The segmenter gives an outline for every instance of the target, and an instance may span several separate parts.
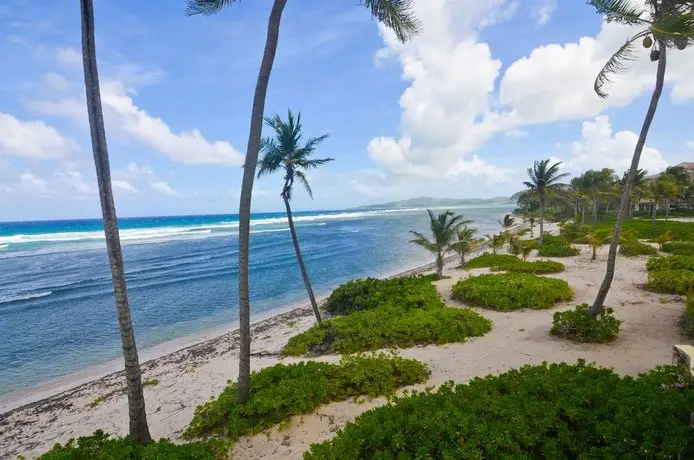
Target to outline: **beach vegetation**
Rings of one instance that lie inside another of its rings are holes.
[[[682,368],[664,366],[638,377],[622,377],[610,369],[600,368],[580,360],[575,365],[557,364],[528,365],[501,374],[472,379],[468,384],[446,383],[438,389],[395,398],[386,405],[366,412],[350,422],[330,440],[312,445],[305,459],[342,460],[374,458],[489,459],[669,458],[674,459],[694,458],[694,429],[690,424],[690,415],[694,402],[694,392]]]
[[[394,355],[378,354],[371,356],[357,355],[343,358],[338,364],[319,362],[302,362],[288,365],[277,364],[251,374],[251,398],[244,404],[235,403],[236,383],[230,383],[219,396],[197,407],[192,420],[185,433],[184,437],[222,436],[233,441],[242,436],[257,433],[288,420],[291,416],[309,413],[324,404],[364,396],[372,397],[393,395],[398,388],[426,381],[430,375],[426,365],[413,359],[407,359]],[[325,325],[326,321],[316,326]]]
[[[95,398],[87,404],[87,407],[91,409],[98,407],[99,405],[105,401],[105,399],[103,395],[101,395]]]
[[[694,286],[694,271],[682,269],[672,269],[668,270],[653,271],[649,272],[646,285],[647,288],[657,292],[684,295],[692,293]]]
[[[151,387],[159,385],[160,381],[156,378],[152,378],[154,379],[149,379],[144,381],[143,384],[144,387]]]
[[[477,268],[488,267],[493,271],[503,271],[527,273],[544,274],[558,273],[565,270],[564,264],[555,261],[539,260],[529,262],[512,255],[500,254],[492,254],[486,253],[470,261],[468,268]]]
[[[694,295],[689,295],[687,296],[684,307],[682,326],[683,332],[685,335],[691,338],[694,338]]]
[[[623,238],[619,246],[619,253],[627,257],[632,257],[648,255],[657,255],[657,248],[654,247],[635,238]]]
[[[662,248],[663,251],[669,253],[679,255],[694,255],[694,241],[673,241],[669,242],[663,243]]]
[[[555,336],[577,342],[592,343],[608,343],[613,341],[617,338],[621,322],[615,318],[613,309],[605,307],[597,317],[591,315],[587,304],[577,305],[575,309],[561,312],[556,312],[553,316],[553,323],[550,333]]]
[[[438,279],[443,278],[443,271],[446,255],[453,250],[458,237],[458,231],[461,226],[471,223],[471,221],[467,220],[461,215],[457,215],[451,211],[446,211],[436,215],[431,210],[427,210],[429,217],[430,230],[432,239],[427,238],[424,234],[414,231],[409,232],[415,237],[409,242],[423,248],[432,253],[435,259],[436,274]]]
[[[666,231],[661,234],[656,238],[652,241],[659,245],[659,249],[663,251],[663,246],[664,244],[674,240],[674,233],[671,231]]]
[[[607,244],[609,239],[609,235],[603,231],[596,230],[585,235],[586,243],[591,247],[592,251],[592,255],[591,260],[597,260],[597,250],[605,244]]]
[[[278,114],[271,118],[266,118],[266,125],[274,131],[274,137],[265,137],[260,145],[263,154],[258,171],[258,178],[278,172],[282,172],[284,181],[280,195],[285,206],[291,237],[300,271],[315,317],[318,322],[322,320],[302,254],[295,226],[290,202],[294,192],[295,181],[304,187],[309,197],[313,198],[313,192],[306,173],[334,160],[330,158],[313,158],[315,151],[330,135],[325,134],[318,137],[313,137],[302,142],[303,133],[300,113],[295,114],[289,109],[286,122]]]
[[[576,256],[580,254],[580,250],[574,247],[567,243],[551,242],[547,242],[538,247],[538,257],[571,257]]]
[[[504,273],[502,274],[491,274],[468,277],[457,282],[452,289],[454,299],[473,305],[503,311],[511,311],[525,308],[536,309],[545,309],[553,307],[557,302],[568,301],[573,298],[573,292],[566,281],[559,279],[539,276],[528,273]]]
[[[466,256],[476,247],[481,243],[474,237],[478,229],[465,225],[457,230],[457,240],[452,244],[452,248],[458,255],[460,259],[460,268],[464,268],[466,263]]]
[[[687,270],[694,271],[694,255],[669,255],[671,256],[649,258],[646,264],[647,271],[676,270]]]
[[[485,235],[486,238],[489,245],[492,249],[492,254],[497,254],[497,250],[502,249],[507,240],[507,235],[503,233],[493,234],[489,234]]]

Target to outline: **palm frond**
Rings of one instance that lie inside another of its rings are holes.
[[[651,25],[651,29],[656,37],[666,39],[682,38],[688,40],[694,38],[694,12],[688,12],[690,13],[672,14],[666,15]]]
[[[589,4],[596,8],[598,14],[604,15],[607,22],[613,22],[630,25],[635,25],[646,21],[641,18],[645,11],[632,4],[632,2],[628,0],[588,0],[588,4]]]
[[[420,22],[415,15],[412,0],[363,0],[363,5],[371,11],[372,16],[394,32],[399,41],[403,43],[412,38],[420,31]]]
[[[312,190],[310,186],[306,177],[302,171],[297,171],[294,173],[299,182],[303,185],[309,196],[309,197],[313,199],[313,195]]]
[[[186,9],[185,11],[187,16],[199,15],[208,16],[216,14],[223,10],[224,8],[228,7],[237,2],[237,0],[187,0]]]
[[[649,30],[645,30],[627,40],[625,44],[620,47],[612,56],[603,67],[598,74],[594,83],[594,90],[599,97],[603,98],[607,98],[606,86],[612,82],[611,76],[623,73],[627,71],[629,67],[629,62],[635,60],[634,51],[634,42],[640,38],[648,34]]]

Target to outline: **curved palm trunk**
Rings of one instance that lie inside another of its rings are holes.
[[[295,229],[292,213],[289,201],[283,193],[283,201],[284,201],[288,218],[288,222],[292,239],[301,273],[311,304],[316,319],[319,324],[322,320],[306,268],[303,259],[297,235]]]
[[[544,231],[544,221],[545,201],[544,197],[541,192],[540,197],[540,210],[539,235],[539,239],[538,246],[542,245],[543,241]]]
[[[655,88],[651,100],[640,134],[633,157],[625,186],[617,213],[615,225],[610,246],[605,277],[590,311],[593,316],[597,317],[602,310],[605,299],[611,286],[614,275],[618,243],[623,220],[638,170],[639,161],[647,138],[650,127],[655,115],[660,97],[663,89],[666,66],[666,48],[665,43],[659,41],[660,55],[658,63]]]
[[[249,287],[249,249],[251,200],[257,162],[260,148],[266,95],[277,47],[281,17],[287,0],[275,0],[269,18],[265,48],[257,80],[254,97],[246,156],[241,187],[239,210],[239,276],[238,280],[239,294],[239,321],[240,339],[238,384],[236,398],[236,403],[244,403],[248,400],[250,393],[250,310]]]
[[[121,338],[127,384],[129,423],[129,438],[142,444],[151,442],[147,421],[139,361],[130,313],[118,227],[111,183],[109,161],[101,101],[95,45],[93,4],[92,0],[81,0],[82,34],[82,43],[84,74],[87,105],[93,153],[102,212],[107,250],[111,272],[117,313]]]

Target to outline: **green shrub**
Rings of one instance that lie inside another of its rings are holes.
[[[203,442],[195,442],[183,444],[174,444],[165,439],[146,445],[142,445],[131,441],[127,438],[111,438],[101,430],[97,430],[93,435],[70,440],[64,445],[56,444],[51,450],[39,457],[39,460],[221,460],[227,458],[227,444],[219,440],[211,440]]]
[[[627,257],[633,257],[645,255],[656,255],[658,250],[654,247],[642,242],[637,239],[633,238],[634,239],[629,238],[621,242],[619,246],[619,253]]]
[[[688,295],[686,300],[684,309],[683,326],[683,330],[684,334],[690,337],[694,337],[694,296]]]
[[[217,398],[197,407],[192,420],[184,435],[188,437],[223,435],[233,440],[241,436],[259,432],[283,421],[294,415],[309,413],[321,405],[363,395],[374,397],[381,395],[392,395],[398,387],[426,381],[429,375],[426,365],[415,360],[381,354],[372,357],[360,356],[345,357],[339,364],[315,362],[304,362],[288,365],[278,364],[251,374],[251,397],[245,404],[235,404],[237,383],[230,383]]]
[[[572,223],[566,223],[560,230],[560,236],[563,236],[567,242],[579,242],[589,231],[589,226]]]
[[[532,240],[522,240],[521,244],[524,248],[525,247],[532,249],[536,249],[538,246],[538,240],[534,239],[530,239]]]
[[[533,274],[519,273],[506,273],[475,276],[461,280],[454,285],[452,290],[454,298],[471,304],[503,311],[510,311],[524,308],[539,309],[551,308],[556,302],[572,300],[573,293],[567,282],[559,279],[537,276]]]
[[[543,243],[538,249],[538,256],[545,257],[571,257],[580,254],[580,250],[571,246],[567,244],[562,244],[551,242],[547,243]]]
[[[638,239],[647,240],[654,240],[664,233],[670,231],[675,240],[686,241],[694,241],[694,223],[690,222],[668,221],[669,222],[658,221],[654,227],[650,220],[632,219],[624,222],[621,229],[633,233]],[[614,220],[606,222],[593,226],[594,229],[608,229],[611,231],[614,227]]]
[[[675,270],[690,270],[694,271],[694,256],[682,255],[670,255],[672,256],[650,258],[647,262],[646,267],[648,271]]]
[[[528,273],[542,274],[557,273],[565,270],[565,266],[559,262],[543,260],[529,262],[512,255],[500,254],[492,254],[486,253],[470,261],[466,264],[466,268],[471,268],[490,267],[492,271],[506,271]]]
[[[621,322],[614,317],[614,310],[610,308],[603,308],[601,313],[595,318],[589,314],[589,306],[586,304],[577,305],[575,309],[562,312],[556,312],[553,316],[553,325],[550,332],[553,335],[577,342],[606,343],[614,341],[618,335]]]
[[[387,305],[397,306],[405,309],[414,308],[424,308],[432,305],[443,306],[435,287],[430,283],[436,279],[435,275],[428,276],[400,277],[388,279],[376,279],[372,278],[349,281],[336,289],[331,293],[323,307],[328,312],[334,315],[344,315],[355,311],[368,310]]]
[[[677,367],[662,367],[638,378],[618,376],[613,370],[598,368],[579,361],[577,365],[559,364],[528,366],[499,375],[473,379],[466,385],[445,384],[436,392],[423,392],[394,400],[385,406],[368,411],[349,423],[332,440],[312,445],[304,458],[327,460],[375,459],[675,459],[694,458],[694,429],[689,424],[691,411],[694,406],[694,393],[688,384],[675,385],[687,379]]]
[[[687,270],[662,270],[660,271],[653,271],[648,273],[647,287],[658,292],[661,292],[684,295],[690,293],[694,287],[694,272]]]
[[[497,266],[506,263],[511,264],[520,259],[517,256],[508,254],[494,254],[486,252],[468,261],[465,265],[465,269],[482,268]]]
[[[694,242],[688,241],[673,241],[662,244],[662,250],[669,253],[681,255],[694,255]]]
[[[352,314],[323,321],[315,325],[305,332],[291,338],[283,349],[283,354],[297,356],[309,353],[315,355],[330,353],[351,353],[374,350],[390,347],[411,347],[417,345],[462,342],[470,337],[483,335],[491,330],[491,322],[469,309],[445,308],[414,309],[406,311],[396,307],[382,307],[377,309],[356,312]]]

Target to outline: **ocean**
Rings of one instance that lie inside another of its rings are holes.
[[[120,356],[121,351],[110,275],[100,219],[0,223],[0,329],[4,338],[0,343],[0,394],[27,388],[98,365]],[[234,215],[124,218],[119,219],[128,288],[137,343],[140,350],[174,339],[233,323],[237,320],[237,246],[238,218]],[[386,209],[373,211],[321,211],[296,213],[295,220],[303,253],[316,295],[322,297],[347,280],[370,276],[388,276],[433,261],[425,251],[408,243],[411,230],[428,231],[428,217],[424,209]],[[252,314],[256,316],[307,302],[284,213],[260,213],[252,215],[250,267]],[[474,220],[481,234],[499,230],[497,220],[512,210],[508,204],[490,207],[468,207],[455,210]]]

